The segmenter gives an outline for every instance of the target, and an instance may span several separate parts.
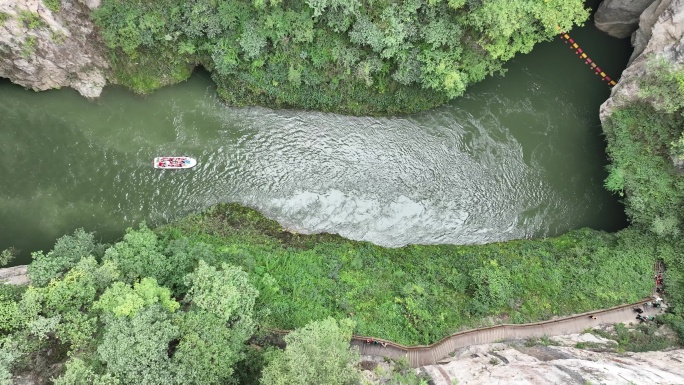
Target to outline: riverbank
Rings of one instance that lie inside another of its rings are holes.
[[[573,313],[603,309],[651,294],[653,287],[653,261],[666,255],[670,244],[629,228],[613,234],[585,229],[548,239],[511,241],[480,246],[411,246],[389,249],[328,234],[303,235],[290,232],[253,210],[236,204],[223,204],[159,228],[155,233],[144,226],[137,230],[129,229],[123,240],[113,245],[98,245],[95,237],[82,231],[60,238],[52,251],[39,254],[29,270],[33,287],[2,287],[2,301],[9,314],[1,327],[19,341],[35,339],[33,325],[47,318],[49,339],[45,344],[27,348],[17,345],[10,348],[42,356],[58,343],[69,349],[87,344],[75,362],[93,357],[96,345],[118,347],[118,343],[90,339],[91,334],[113,333],[110,322],[131,322],[126,313],[98,321],[104,306],[114,306],[114,312],[134,311],[133,320],[143,319],[145,311],[179,311],[174,320],[202,313],[192,309],[208,300],[189,289],[190,277],[229,280],[205,286],[212,290],[230,289],[210,302],[239,307],[241,296],[251,295],[248,314],[262,331],[277,328],[298,329],[312,321],[334,317],[355,323],[354,332],[406,345],[429,344],[457,331],[504,323],[511,324],[550,319],[553,327],[542,326],[534,335],[569,331],[559,317]],[[631,305],[620,307],[620,319],[604,318],[617,310],[597,312],[597,323],[630,320]],[[66,358],[64,354],[52,358],[40,367],[57,377]],[[261,353],[250,348],[251,357],[238,364],[259,372],[263,364]],[[71,330],[82,316],[94,325],[73,335],[61,335],[61,330]],[[674,276],[665,271],[667,298],[679,296]],[[16,361],[18,370],[35,371],[34,355]],[[153,301],[127,307],[129,295],[152,295]],[[665,314],[661,320],[680,332],[681,320],[672,314]],[[174,336],[152,339],[163,348],[163,359],[167,359],[166,350]],[[593,323],[584,313],[567,322]],[[36,296],[38,307],[28,314],[23,311]],[[242,337],[263,338],[255,329]],[[64,306],[61,297],[72,298]],[[242,329],[226,328],[226,334]],[[65,377],[76,375],[69,372],[70,359]],[[235,280],[245,287],[235,288]],[[165,327],[175,330],[170,322]]]
[[[612,234],[586,229],[574,231],[559,237],[540,240],[521,240],[477,246],[412,246],[390,249],[327,234],[304,235],[292,233],[253,210],[232,204],[216,206],[201,214],[193,215],[159,229],[160,237],[168,240],[184,238],[212,245],[219,254],[219,259],[243,267],[257,280],[266,280],[272,283],[261,298],[271,310],[269,326],[291,330],[310,321],[331,316],[338,318],[350,317],[356,322],[358,334],[380,336],[403,344],[427,344],[466,327],[486,326],[498,323],[518,323],[529,322],[636,301],[650,294],[653,288],[652,276],[655,240],[628,229]]]
[[[652,274],[657,240],[628,229],[613,234],[585,229],[573,231],[559,237],[539,240],[521,240],[475,246],[408,246],[400,248],[385,248],[365,242],[351,241],[336,235],[324,234],[303,235],[290,232],[254,210],[235,204],[222,204],[157,229],[158,240],[147,240],[169,265],[153,274],[162,282],[182,282],[183,275],[192,271],[194,260],[203,258],[213,264],[228,263],[240,266],[247,271],[260,292],[260,305],[271,310],[263,326],[292,330],[311,321],[329,317],[354,319],[357,326],[355,333],[380,337],[406,345],[429,344],[460,330],[497,324],[534,322],[635,301],[650,295],[653,289]],[[180,249],[195,250],[192,258],[174,255],[181,243]],[[142,231],[140,236],[147,238],[154,235]],[[123,272],[132,267],[122,266]]]

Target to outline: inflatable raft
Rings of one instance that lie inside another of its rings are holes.
[[[154,158],[153,166],[157,169],[185,169],[194,167],[198,162],[193,158],[182,156],[179,157],[158,157]]]

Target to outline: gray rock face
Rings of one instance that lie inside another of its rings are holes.
[[[633,37],[633,41],[635,45],[635,50],[628,67],[622,74],[621,79],[613,89],[610,98],[601,106],[600,116],[602,123],[616,109],[641,98],[639,90],[639,80],[649,69],[649,63],[654,59],[663,59],[676,68],[684,68],[684,0],[657,0],[641,17],[640,27]],[[642,100],[650,104],[650,100]]]
[[[12,82],[37,91],[67,86],[75,89],[85,97],[93,98],[99,96],[106,82],[106,74],[109,66],[104,54],[103,44],[94,30],[94,26],[89,17],[91,9],[99,5],[99,0],[62,0],[60,12],[52,12],[41,0],[0,0],[0,77],[9,78]]]
[[[21,265],[13,267],[5,268],[0,268],[0,284],[11,284],[16,285],[29,284],[30,282],[27,271],[27,265]]]
[[[480,385],[499,384],[533,385],[560,384],[684,384],[684,350],[677,350],[622,354],[584,350],[571,347],[578,343],[591,344],[595,346],[606,345],[609,349],[615,346],[615,342],[588,334],[565,336],[563,341],[556,340],[561,346],[527,346],[511,343],[502,343],[472,346],[464,349],[448,361],[441,364],[422,367],[421,371],[428,373],[435,385],[451,385],[457,380],[458,384]],[[572,344],[563,343],[568,341]]]
[[[629,60],[629,64],[644,51],[652,35],[652,30],[659,17],[671,4],[672,0],[656,0],[640,15],[639,27],[637,31],[632,35],[631,42],[634,48],[634,50]]]
[[[625,38],[630,36],[638,27],[640,16],[644,10],[652,4],[655,0],[604,0],[600,5],[594,17],[595,24],[598,29],[618,38]]]

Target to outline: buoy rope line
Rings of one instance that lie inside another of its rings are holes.
[[[602,80],[603,81],[607,82],[608,86],[612,87],[616,85],[616,81],[612,79],[591,59],[588,56],[570,36],[566,32],[561,32],[560,37],[566,44],[570,44],[570,49],[575,50],[575,54],[580,56],[578,58],[585,60],[585,64],[589,65],[591,69],[594,70],[596,75],[600,75]]]

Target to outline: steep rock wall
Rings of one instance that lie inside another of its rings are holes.
[[[90,11],[99,5],[99,0],[72,0],[50,1],[50,8],[41,0],[0,0],[0,77],[9,78],[12,82],[37,91],[68,86],[75,89],[84,96],[91,98],[99,96],[106,82],[106,76],[109,66],[105,58],[103,46],[89,17]]]
[[[596,27],[612,36],[619,38],[624,38],[628,37],[638,28],[639,18],[643,11],[652,4],[655,0],[603,0],[594,16],[594,20]]]
[[[613,89],[610,98],[601,106],[600,116],[602,123],[616,109],[631,102],[641,99],[639,88],[639,81],[649,70],[649,64],[654,58],[663,59],[677,68],[684,66],[684,0],[658,0],[642,14],[640,21],[640,27],[633,37],[633,41],[635,45],[635,50],[628,67],[622,74],[621,79]],[[650,103],[650,100],[643,100]]]

